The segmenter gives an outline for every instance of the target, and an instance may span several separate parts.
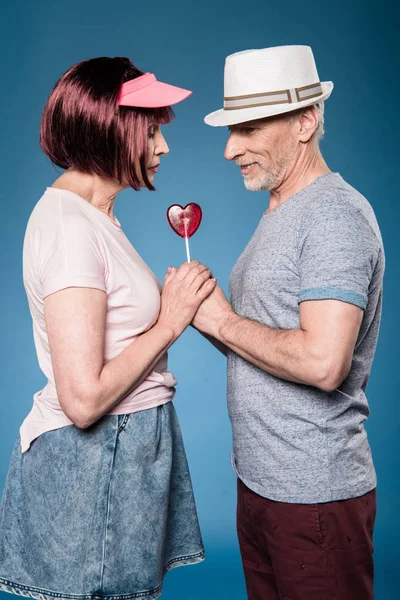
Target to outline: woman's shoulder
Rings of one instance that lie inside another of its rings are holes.
[[[76,253],[86,253],[90,251],[100,251],[103,246],[99,229],[80,205],[61,192],[55,194],[47,189],[33,208],[26,227],[23,245],[23,263],[33,262],[42,262],[59,254],[61,250]]]
[[[84,210],[85,207],[75,201],[68,192],[55,188],[47,188],[34,207],[28,221],[26,234],[35,231],[41,231],[50,234],[59,231],[65,232],[71,230],[76,236],[80,233],[88,233],[92,232],[96,229],[87,211]]]

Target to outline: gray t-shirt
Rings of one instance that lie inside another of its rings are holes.
[[[362,322],[355,348],[350,373],[340,387],[332,392],[278,378],[256,367],[233,352],[228,350],[228,408],[233,430],[233,466],[239,478],[253,491],[272,500],[297,503],[319,503],[359,496],[376,487],[376,477],[364,423],[370,413],[365,393],[378,337],[382,299],[382,283],[385,261],[381,234],[372,208],[364,197],[344,181],[338,173],[328,173],[320,177],[272,211],[263,215],[255,232],[233,269],[229,283],[231,302],[236,313],[275,329],[299,329],[299,303],[306,300],[335,299],[354,304],[364,309]]]

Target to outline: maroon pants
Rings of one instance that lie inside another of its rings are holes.
[[[373,547],[372,540],[376,509],[375,489],[358,498],[317,504],[295,504],[272,501],[256,494],[238,480],[237,528],[248,596],[248,600],[373,600]]]

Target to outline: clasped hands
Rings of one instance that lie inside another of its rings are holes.
[[[201,332],[218,339],[221,325],[234,314],[233,310],[222,289],[218,286],[217,281],[210,270],[198,261],[193,260],[189,263],[185,262],[179,268],[169,267],[164,279],[164,284],[161,299],[161,306],[159,320],[174,331],[174,337],[178,337],[186,327],[190,324]]]

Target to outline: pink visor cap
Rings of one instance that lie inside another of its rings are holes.
[[[122,84],[118,99],[118,105],[125,106],[151,108],[157,108],[169,106],[177,103],[189,97],[192,93],[191,91],[157,81],[155,75],[151,73],[145,73],[145,74]]]

